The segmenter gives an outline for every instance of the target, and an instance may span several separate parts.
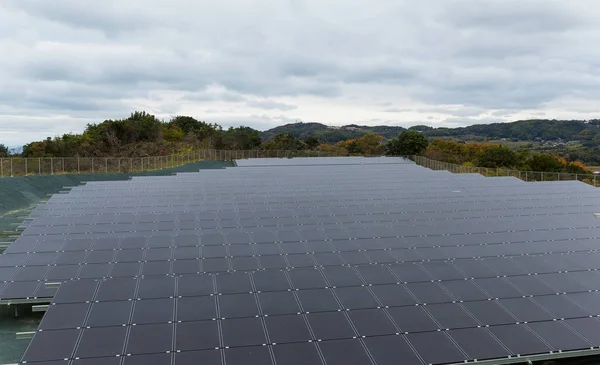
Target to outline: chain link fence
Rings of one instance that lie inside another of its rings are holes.
[[[236,159],[261,158],[325,157],[343,156],[336,152],[301,150],[297,151],[275,150],[211,150],[198,150],[163,156],[135,157],[54,157],[28,158],[0,158],[0,177],[66,174],[112,173],[130,173],[162,170],[200,161],[230,161]],[[432,160],[423,156],[401,156],[409,159],[421,166],[435,170],[445,170],[455,173],[477,173],[487,177],[510,176],[526,181],[558,181],[577,180],[595,186],[599,184],[597,175],[591,174],[579,174],[559,172],[545,172],[523,171],[501,168],[491,168],[467,166]]]
[[[180,166],[184,164],[201,161],[230,161],[234,159],[263,158],[319,157],[324,156],[336,156],[336,154],[320,151],[249,150],[214,150],[198,150],[163,156],[135,157],[69,157],[11,158],[0,158],[0,177],[26,176],[39,175],[105,173],[130,173],[160,170]]]
[[[600,182],[596,174],[582,174],[559,172],[542,172],[514,170],[505,168],[491,168],[467,166],[443,162],[429,159],[423,156],[410,156],[409,158],[417,164],[421,166],[435,170],[446,170],[455,173],[476,173],[484,176],[491,177],[511,176],[522,180],[531,182],[558,181],[572,181],[577,180],[597,187]]]

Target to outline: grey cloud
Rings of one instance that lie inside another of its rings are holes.
[[[197,101],[222,101],[234,103],[240,103],[246,101],[247,97],[239,93],[235,92],[225,89],[219,89],[212,91],[208,89],[198,91],[194,92],[186,92],[184,98],[184,99],[188,100]]]
[[[269,100],[257,100],[251,101],[246,102],[246,105],[252,107],[269,110],[276,110],[287,111],[292,110],[297,108],[296,106]]]
[[[388,108],[381,111],[388,113],[399,113],[413,111],[412,109],[408,109],[394,108]]]
[[[457,117],[468,117],[477,116],[483,113],[485,110],[480,108],[472,107],[446,107],[438,106],[440,107],[420,108],[415,111],[422,113],[435,113],[451,115]]]
[[[484,4],[477,0],[469,0],[465,1],[447,1],[448,6],[440,19],[455,26],[459,26],[463,28],[486,29],[493,29],[517,33],[558,32],[565,31],[580,25],[583,17],[573,13],[570,6],[566,2],[553,0],[543,2],[511,0],[497,1],[488,1]]]
[[[92,6],[88,3],[75,0],[60,0],[53,2],[38,0],[6,0],[4,5],[16,10],[22,11],[33,16],[79,28],[87,28],[101,31],[111,35],[123,30],[131,31],[164,24],[165,17],[161,17],[159,12],[155,11],[150,6],[141,13],[138,6],[130,6],[132,2],[109,0],[103,1],[101,6]],[[137,0],[132,3],[139,3]]]
[[[329,100],[362,108],[363,113],[411,111],[418,114],[439,113],[450,116],[446,122],[458,125],[486,122],[482,115],[505,120],[520,112],[553,109],[577,113],[590,109],[589,102],[600,98],[600,52],[594,47],[600,32],[600,11],[591,0],[573,2],[525,0],[430,0],[425,3],[382,0],[375,8],[357,0],[273,2],[266,0],[237,1],[233,3],[174,0],[168,4],[160,0],[110,0],[84,3],[78,0],[4,0],[0,6],[0,52],[9,56],[0,59],[0,122],[7,114],[48,118],[65,115],[82,130],[86,122],[130,113],[142,99],[160,113],[178,113],[181,103],[200,103],[216,121],[222,116],[229,123],[246,120],[244,107],[258,107],[268,114],[288,111],[321,113],[306,99]],[[245,124],[271,125],[288,119],[254,115]],[[317,113],[302,117],[332,124]],[[394,123],[408,123],[400,113]],[[30,129],[39,122],[24,122]],[[277,102],[277,97],[285,97],[286,103]],[[232,110],[217,103],[230,103]],[[337,116],[338,124],[348,117]],[[172,100],[160,96],[172,93]],[[417,110],[405,108],[422,104]],[[557,105],[559,100],[575,100]],[[228,114],[240,113],[235,119]]]

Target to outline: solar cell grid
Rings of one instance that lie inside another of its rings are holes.
[[[599,222],[594,218],[596,191],[583,184],[550,183],[530,184],[511,178],[487,179],[477,175],[456,175],[426,170],[401,159],[245,160],[254,166],[157,178],[138,178],[125,182],[102,182],[74,188],[69,194],[56,196],[34,210],[31,224],[0,260],[0,299],[54,295],[39,281],[64,281],[25,358],[51,361],[81,357],[72,364],[109,364],[113,355],[123,355],[124,363],[191,364],[199,359],[212,364],[265,364],[334,363],[389,364],[400,356],[408,363],[439,363],[578,349],[600,344],[593,331],[598,305],[598,272]],[[52,331],[69,339],[44,355]],[[107,341],[98,350],[86,344]],[[311,162],[325,166],[300,166]],[[433,340],[437,349],[426,348]]]

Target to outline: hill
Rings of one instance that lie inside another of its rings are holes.
[[[429,130],[423,132],[427,137],[452,137],[464,139],[473,138],[499,139],[504,138],[519,141],[554,140],[573,140],[588,141],[593,139],[596,135],[600,134],[600,120],[592,120],[588,121],[578,120],[523,120],[509,123],[499,123],[476,125],[466,127],[452,128],[436,128]]]
[[[343,145],[326,147],[343,141],[348,143],[348,152],[357,146],[352,145],[364,137],[366,141],[376,141],[367,134],[378,135],[378,141],[386,142],[398,136],[405,128],[398,126],[368,126],[352,124],[339,127],[330,126],[320,123],[296,123],[279,126],[262,132],[246,127],[224,129],[218,124],[207,123],[188,116],[176,116],[165,122],[146,112],[134,112],[129,117],[89,124],[81,134],[68,134],[30,143],[24,146],[22,150],[11,150],[0,143],[0,156],[17,155],[24,157],[67,157],[72,156],[95,157],[118,156],[126,157],[157,156],[189,149],[232,149],[236,150],[261,149],[315,149],[320,143],[322,148],[337,148]],[[525,149],[555,154],[571,161],[581,161],[593,165],[600,165],[600,119],[586,121],[582,120],[523,120],[510,123],[497,123],[455,128],[435,128],[424,125],[416,125],[408,129],[419,131],[430,140],[439,139],[452,139],[465,142],[476,142],[489,141],[496,144],[503,144],[518,151]]]
[[[359,138],[368,133],[374,133],[380,135],[386,139],[390,139],[395,137],[400,133],[406,129],[398,126],[362,126],[353,124],[340,127],[329,126],[319,123],[294,123],[276,127],[260,133],[262,141],[272,140],[277,134],[291,134],[295,137],[304,140],[311,136],[317,137],[321,143],[336,143],[343,140]]]
[[[450,128],[434,128],[423,125],[414,126],[409,129],[419,130],[426,136],[431,138],[442,137],[448,137],[463,140],[481,140],[485,139],[492,140],[504,139],[516,141],[552,141],[556,140],[571,141],[576,140],[585,145],[597,145],[600,141],[600,120],[522,120],[513,122],[474,125],[466,127]],[[340,127],[334,127],[319,123],[294,123],[276,127],[260,133],[262,140],[271,140],[278,134],[291,134],[295,137],[303,140],[310,136],[315,136],[323,143],[336,143],[343,140],[358,138],[367,133],[373,133],[381,135],[385,139],[391,139],[406,129],[398,126],[362,126],[353,124]]]

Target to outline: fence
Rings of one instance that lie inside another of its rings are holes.
[[[509,176],[515,177],[525,181],[533,182],[537,181],[541,182],[548,181],[572,181],[576,180],[598,187],[597,175],[593,174],[582,174],[558,172],[546,172],[524,171],[515,170],[504,168],[491,168],[466,166],[438,161],[429,159],[422,156],[410,156],[409,158],[417,164],[421,166],[435,170],[446,170],[455,173],[475,173],[490,177]]]
[[[328,156],[334,156],[334,154],[321,151],[294,151],[272,150],[196,150],[166,156],[134,157],[53,157],[27,158],[0,158],[0,177],[65,174],[110,173],[129,173],[160,170],[180,166],[184,164],[201,161],[230,161],[234,159],[259,158],[311,157]]]
[[[234,159],[261,158],[321,157],[340,156],[340,154],[323,151],[313,151],[305,150],[297,151],[275,150],[212,150],[198,150],[164,156],[138,157],[133,158],[125,157],[53,157],[31,158],[0,158],[0,177],[65,174],[112,173],[129,173],[160,170],[200,161],[230,161]],[[429,159],[423,156],[407,156],[411,160],[421,166],[435,170],[445,170],[455,173],[477,173],[488,177],[497,176],[511,176],[526,181],[554,181],[577,180],[598,187],[597,176],[593,174],[578,174],[558,172],[539,172],[514,170],[503,168],[496,168],[474,167],[448,163]]]

